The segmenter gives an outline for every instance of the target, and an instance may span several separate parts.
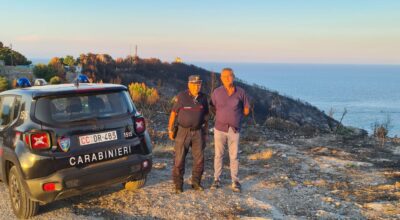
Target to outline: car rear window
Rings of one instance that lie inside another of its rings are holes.
[[[108,118],[136,112],[136,110],[126,91],[119,91],[121,92],[103,93],[89,94],[70,96],[60,96],[42,97],[37,100],[35,108],[35,118],[43,122],[48,124],[72,122],[94,119]]]

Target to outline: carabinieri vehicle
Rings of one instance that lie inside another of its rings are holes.
[[[39,206],[57,200],[97,190],[113,184],[124,183],[127,189],[136,189],[143,186],[152,164],[152,147],[149,135],[146,130],[144,118],[138,114],[125,86],[112,84],[103,84],[78,83],[72,84],[37,86],[10,90],[0,93],[0,178],[9,188],[11,203],[15,215],[20,218],[29,218],[37,213]]]

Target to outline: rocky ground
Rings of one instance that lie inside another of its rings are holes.
[[[223,188],[216,190],[209,190],[212,180],[213,151],[211,142],[206,150],[206,166],[203,183],[206,190],[201,193],[190,189],[191,156],[188,157],[185,192],[179,195],[172,193],[171,171],[173,158],[173,143],[165,140],[165,133],[153,132],[155,144],[154,153],[154,166],[145,187],[135,192],[124,190],[120,184],[105,190],[60,201],[41,207],[40,212],[34,219],[204,219],[253,219],[257,218],[268,219],[400,219],[400,144],[396,139],[389,140],[382,148],[374,139],[367,137],[352,138],[332,135],[321,135],[314,137],[294,137],[281,132],[277,132],[258,127],[247,129],[242,138],[240,156],[240,174],[243,189],[243,193],[235,193],[230,190],[229,162],[227,156],[222,178]],[[7,188],[0,182],[0,219],[13,219]]]

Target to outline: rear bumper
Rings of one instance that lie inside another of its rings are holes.
[[[32,200],[37,201],[43,204],[49,203],[53,201],[83,194],[89,192],[96,191],[110,185],[129,181],[142,179],[150,172],[152,164],[152,158],[151,154],[147,155],[141,155],[136,154],[92,165],[82,168],[73,167],[61,170],[51,175],[46,177],[26,180],[26,186]],[[55,184],[55,191],[47,192],[43,190],[43,184],[51,182]],[[144,161],[148,161],[148,166],[144,168],[143,163]]]

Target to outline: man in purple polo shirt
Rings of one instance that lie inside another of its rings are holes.
[[[232,69],[228,68],[224,68],[221,73],[221,81],[223,85],[215,89],[211,97],[211,106],[215,111],[216,116],[215,119],[214,138],[215,144],[214,173],[214,181],[211,188],[215,189],[220,187],[220,182],[219,178],[221,174],[223,165],[224,146],[227,142],[229,152],[231,176],[232,182],[232,190],[236,192],[241,192],[241,186],[239,182],[238,173],[239,164],[238,157],[238,148],[241,125],[241,121],[243,117],[248,115],[250,106],[249,99],[245,91],[241,88],[233,84],[234,80],[234,73]]]

